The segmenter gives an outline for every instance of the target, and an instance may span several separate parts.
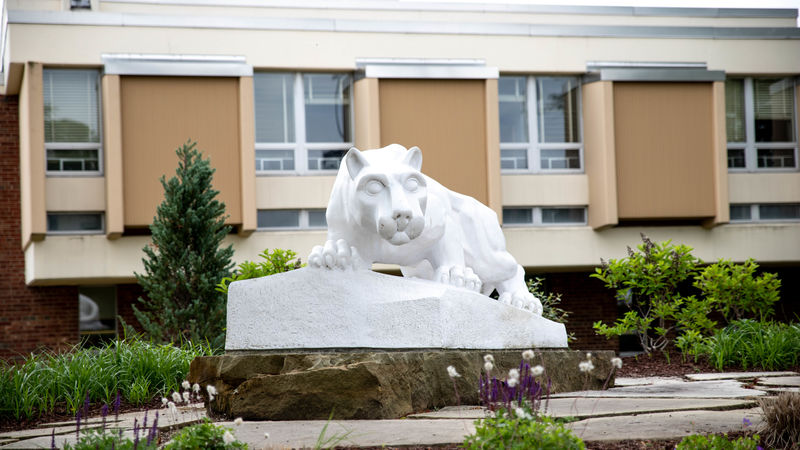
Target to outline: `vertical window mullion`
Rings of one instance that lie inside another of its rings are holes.
[[[744,79],[744,95],[745,117],[745,135],[746,139],[745,154],[745,170],[752,171],[757,169],[757,151],[755,145],[755,117],[754,102],[753,79],[749,77]]]
[[[537,226],[541,226],[543,222],[542,221],[542,212],[541,207],[533,207],[532,210],[532,221],[533,225]]]
[[[306,173],[308,170],[308,154],[306,146],[305,106],[305,99],[302,73],[296,73],[294,84],[294,108],[295,130],[295,157],[296,161],[295,170],[301,173]]]
[[[526,83],[527,89],[527,108],[529,133],[528,131],[529,143],[528,148],[529,170],[536,172],[541,171],[541,167],[539,143],[538,108],[538,100],[536,96],[535,77],[529,76]]]
[[[309,221],[308,210],[302,209],[299,213],[299,221],[298,225],[300,229],[305,229],[309,228]]]

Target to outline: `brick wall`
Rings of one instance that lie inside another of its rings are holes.
[[[20,212],[18,100],[16,96],[0,97],[0,268],[0,348],[0,359],[14,359],[41,348],[64,349],[78,342],[78,287],[27,287],[24,280],[24,254],[21,247]]]
[[[570,348],[582,350],[619,350],[619,342],[617,338],[608,339],[595,333],[591,325],[598,320],[610,323],[617,318],[617,304],[612,291],[605,288],[599,280],[590,277],[590,272],[564,272],[539,275],[545,279],[544,285],[545,291],[561,294],[561,308],[570,313],[566,326],[568,333],[573,333],[576,340],[570,343]]]
[[[117,286],[117,314],[129,325],[134,327],[137,331],[141,331],[139,323],[134,314],[132,307],[135,303],[139,308],[138,298],[144,295],[141,287],[137,284],[122,284]],[[121,322],[118,321],[118,334],[120,337],[124,336],[124,331]]]

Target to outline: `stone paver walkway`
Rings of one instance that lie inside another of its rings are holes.
[[[697,433],[721,433],[739,431],[749,422],[751,427],[758,427],[762,421],[757,402],[758,397],[772,395],[775,389],[795,390],[800,383],[800,374],[792,372],[753,372],[724,374],[691,374],[683,378],[617,378],[615,388],[604,391],[591,391],[557,394],[550,399],[549,410],[556,417],[574,417],[580,420],[567,424],[577,435],[587,441],[614,441],[632,439],[674,439]],[[358,447],[371,446],[414,446],[456,445],[474,431],[474,421],[487,413],[478,406],[446,407],[439,411],[417,414],[398,420],[294,421],[255,421],[236,426],[231,422],[221,423],[232,429],[237,438],[249,444],[250,449],[314,447],[327,424],[323,440],[329,439],[328,444]],[[23,449],[50,448],[53,430],[57,447],[67,442],[75,443],[74,422],[45,424],[35,429],[0,434],[0,449]],[[201,404],[182,408],[176,418],[163,409],[159,411],[159,430],[164,430],[200,421],[206,416]],[[120,414],[118,424],[128,436],[132,435],[134,419],[142,420],[143,413]],[[96,426],[97,420],[90,419],[89,426]],[[155,415],[150,411],[149,420]],[[750,386],[754,379],[757,385]]]

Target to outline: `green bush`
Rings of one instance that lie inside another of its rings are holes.
[[[157,342],[180,342],[187,339],[196,342],[210,342],[215,349],[224,347],[226,315],[226,296],[216,291],[216,284],[223,278],[231,274],[233,247],[219,248],[232,227],[225,225],[225,205],[216,199],[218,192],[212,188],[213,168],[195,147],[196,143],[190,142],[177,149],[178,165],[175,176],[166,181],[162,175],[161,182],[164,189],[164,201],[157,207],[156,216],[150,228],[153,242],[144,248],[144,274],[135,274],[146,295],[138,299],[139,307],[133,306],[135,315],[147,337]]]
[[[542,285],[544,281],[543,277],[528,280],[527,285],[529,292],[541,301],[542,307],[542,317],[566,325],[570,313],[560,307],[561,301],[561,294],[552,292],[545,292]],[[570,342],[575,340],[574,333],[568,333],[568,340]]]
[[[729,440],[727,435],[710,435],[706,436],[702,435],[691,435],[682,439],[676,447],[676,450],[753,450],[760,449],[759,444],[759,436],[755,435],[751,437],[741,437],[733,441]]]
[[[275,249],[271,250],[267,249],[259,255],[263,260],[259,263],[248,261],[241,263],[234,271],[230,277],[224,277],[217,285],[216,290],[225,294],[227,294],[230,283],[237,281],[262,277],[301,268],[303,265],[298,257],[295,261],[297,255],[293,250]]]
[[[166,450],[192,450],[199,449],[216,450],[245,449],[249,447],[245,444],[235,439],[230,429],[212,423],[208,418],[204,422],[184,428],[174,436],[170,442],[163,448]]]
[[[766,370],[786,370],[797,366],[800,362],[800,323],[789,324],[774,322],[762,322],[750,319],[744,319],[733,322],[723,329],[718,331],[709,339],[699,346],[698,352],[706,354],[715,368],[720,371],[726,366],[740,366],[744,369],[753,368],[762,368]]]
[[[74,446],[66,442],[64,444],[64,450],[158,450],[157,430],[135,430],[136,438],[123,437],[120,431],[116,429],[107,429],[105,430],[94,429],[83,432]],[[142,431],[144,431],[144,436],[137,436]]]
[[[701,290],[706,298],[722,313],[728,322],[737,319],[749,318],[762,319],[770,316],[773,312],[772,305],[779,300],[780,279],[773,273],[764,273],[759,276],[754,276],[758,266],[754,260],[750,259],[742,264],[735,264],[728,260],[722,260],[703,269],[695,278],[694,286]]]
[[[498,409],[493,417],[488,417],[480,421],[476,421],[476,433],[467,437],[463,446],[469,449],[581,449],[586,448],[583,442],[561,423],[555,422],[547,416],[538,416],[532,417],[529,410],[525,409],[524,414],[510,413],[503,409]]]
[[[33,354],[22,362],[13,366],[0,361],[0,417],[12,417],[16,419],[30,419],[42,413],[52,412],[62,408],[74,415],[88,397],[90,402],[113,404],[119,391],[122,398],[133,404],[144,404],[156,397],[178,389],[181,382],[186,377],[192,358],[211,353],[210,348],[194,345],[189,341],[180,348],[169,344],[155,344],[139,340],[117,340],[98,348],[75,348],[70,352],[61,354],[51,353]]]
[[[593,324],[597,333],[608,337],[631,333],[636,334],[644,350],[648,353],[657,350],[663,350],[670,342],[670,332],[678,328],[703,332],[711,329],[717,324],[707,318],[711,308],[710,302],[691,296],[682,295],[679,289],[684,282],[692,277],[701,261],[691,255],[691,248],[684,245],[672,245],[670,241],[654,243],[642,233],[643,244],[637,246],[637,251],[628,248],[628,257],[617,260],[613,259],[603,263],[592,276],[604,282],[607,288],[616,289],[617,297],[630,310],[610,327],[600,321]]]

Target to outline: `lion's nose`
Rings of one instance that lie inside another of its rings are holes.
[[[397,223],[397,227],[398,231],[403,231],[407,227],[412,215],[410,211],[395,211],[392,217],[395,221]]]

